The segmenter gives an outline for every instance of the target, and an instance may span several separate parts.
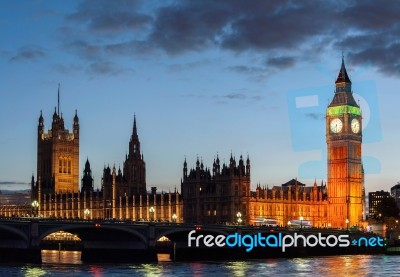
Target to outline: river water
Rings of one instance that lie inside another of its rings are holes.
[[[80,252],[75,251],[57,251],[43,250],[42,255],[43,261],[42,265],[19,264],[11,265],[0,264],[0,276],[31,276],[35,277],[44,276],[93,276],[98,277],[107,276],[204,276],[208,277],[215,276],[258,276],[262,275],[271,276],[322,276],[326,277],[333,276],[337,277],[344,276],[400,276],[400,256],[372,255],[338,256],[303,258],[279,259],[273,259],[242,261],[212,262],[168,262],[128,264],[85,264],[80,261]]]

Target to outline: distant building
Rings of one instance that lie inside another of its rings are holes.
[[[369,192],[369,198],[368,196],[369,202],[369,218],[379,218],[379,213],[377,212],[377,208],[382,201],[391,197],[390,193],[386,191],[380,190],[382,191]]]
[[[397,206],[400,210],[400,183],[399,183],[395,185],[391,188],[391,195],[395,200]]]
[[[4,191],[0,193],[0,216],[9,217],[19,215],[25,215],[31,213],[31,195],[30,191]]]

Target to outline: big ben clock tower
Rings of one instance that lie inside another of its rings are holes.
[[[335,83],[335,94],[332,101],[327,108],[326,121],[326,128],[328,180],[329,220],[332,227],[345,228],[359,225],[362,220],[363,204],[363,170],[361,158],[362,132],[362,120],[361,109],[352,96],[351,83],[345,67],[343,56],[342,61],[341,68]]]

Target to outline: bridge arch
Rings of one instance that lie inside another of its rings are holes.
[[[29,241],[29,234],[19,229],[12,226],[7,225],[3,224],[0,224],[0,230],[3,230],[7,232],[12,235],[16,235],[17,237],[21,239],[28,245]]]
[[[77,234],[80,239],[84,241],[91,237],[90,231],[96,232],[96,228],[91,225],[90,226],[86,225],[80,225],[71,224],[67,225],[62,225],[53,227],[46,230],[40,234],[39,239],[41,241],[47,236],[51,234],[59,231],[63,231]],[[97,229],[104,231],[105,230],[123,233],[132,235],[146,245],[148,244],[148,240],[145,235],[137,231],[126,226],[114,226],[102,225]]]

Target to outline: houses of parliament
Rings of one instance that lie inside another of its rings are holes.
[[[136,117],[133,120],[132,133],[122,169],[106,167],[103,171],[101,190],[94,190],[90,164],[87,158],[83,171],[83,176],[79,187],[79,118],[76,110],[73,119],[72,132],[65,128],[63,116],[60,112],[59,103],[54,112],[50,130],[46,132],[42,112],[39,117],[37,139],[37,169],[36,180],[32,176],[31,185],[32,201],[38,201],[37,213],[44,217],[83,218],[112,218],[126,220],[146,220],[182,222],[202,224],[254,224],[260,218],[275,219],[279,225],[286,226],[290,221],[300,219],[311,222],[314,227],[344,228],[348,226],[359,226],[363,225],[364,193],[364,173],[361,159],[362,145],[362,119],[361,110],[353,97],[351,83],[342,57],[341,67],[336,80],[333,98],[326,111],[327,182],[318,184],[316,180],[311,186],[307,186],[296,179],[289,180],[281,185],[269,187],[257,184],[255,190],[251,190],[251,166],[250,157],[241,157],[237,160],[232,154],[227,164],[221,162],[218,154],[211,167],[207,167],[198,158],[193,168],[188,168],[188,162],[184,159],[181,183],[181,194],[176,191],[167,193],[159,192],[153,186],[149,191],[146,185],[146,166],[140,146]],[[5,214],[5,208],[0,211]]]

